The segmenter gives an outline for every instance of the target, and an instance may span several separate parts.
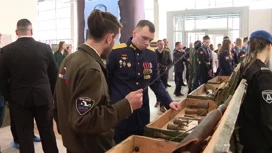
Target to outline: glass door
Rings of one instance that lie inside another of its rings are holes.
[[[207,30],[206,35],[209,35],[210,39],[210,44],[213,44],[214,48],[217,49],[217,44],[220,44],[218,43],[222,44],[223,40],[223,37],[226,36],[227,36],[227,31],[208,31]]]
[[[185,34],[186,36],[185,37],[184,46],[188,47],[190,43],[194,43],[196,40],[200,40],[202,43],[203,36],[208,35],[209,35],[211,41],[211,45],[212,43],[216,49],[217,48],[217,44],[222,44],[223,38],[223,37],[227,35],[227,31],[219,30],[221,31],[204,31],[206,32],[200,31],[194,31],[184,32],[187,34]]]

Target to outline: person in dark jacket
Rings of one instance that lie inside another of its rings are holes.
[[[231,41],[229,39],[225,39],[224,41],[223,39],[223,44],[221,48],[218,52],[219,70],[220,68],[219,72],[219,76],[230,76],[233,71],[234,67],[234,62],[231,52]]]
[[[168,46],[168,41],[165,37],[163,40],[164,44],[164,49],[170,53],[171,55],[171,51],[169,47]],[[169,68],[167,71],[167,81],[169,77]],[[171,87],[171,85],[167,83],[167,87]]]
[[[33,128],[34,126],[33,121],[34,117],[41,137],[43,149],[44,153],[58,153],[58,150],[53,129],[53,117],[51,107],[53,104],[53,95],[57,74],[57,66],[52,53],[50,46],[36,41],[32,37],[32,23],[27,19],[22,19],[17,22],[16,34],[19,38],[14,42],[2,48],[2,52],[0,55],[0,80],[7,82],[4,86],[4,97],[8,100],[10,109],[14,119],[19,140],[20,148],[20,153],[34,153],[33,136]]]
[[[244,99],[241,105],[238,117],[237,122],[239,126],[239,135],[240,141],[243,146],[243,150],[242,153],[272,153],[272,88],[272,72],[267,68],[266,64],[269,59],[272,55],[272,35],[266,31],[262,30],[258,30],[251,33],[249,40],[249,51],[241,68],[240,78],[246,79],[248,85],[246,94]]]
[[[161,80],[165,88],[167,88],[168,71],[172,64],[171,56],[170,55],[169,51],[164,50],[164,42],[162,40],[158,40],[157,43],[157,47],[159,47],[155,50],[156,54],[157,52],[158,68]],[[156,107],[160,106],[160,110],[161,112],[165,112],[166,110],[162,102],[162,105],[157,97],[157,103],[156,101],[155,107]]]
[[[210,37],[207,35],[206,34],[203,38],[203,42],[202,43],[203,45],[199,48],[197,52],[198,52],[199,69],[200,77],[200,84],[204,84],[205,83],[210,79],[213,77],[212,64],[212,53],[210,49],[209,50],[210,41]]]
[[[181,87],[184,85],[183,80],[184,63],[185,62],[187,62],[185,56],[185,51],[183,50],[182,43],[180,42],[176,42],[175,45],[175,50],[173,52],[173,61],[174,65],[175,79],[175,83],[176,85],[174,93],[177,97],[182,96],[184,95],[181,92]]]
[[[192,61],[193,59],[192,65],[193,63],[193,68],[194,72],[193,70],[194,76],[193,83],[191,91],[195,90],[196,89],[200,86],[200,74],[199,67],[198,52],[197,52],[199,48],[200,48],[202,44],[200,40],[198,40],[194,42],[194,50],[193,57]]]

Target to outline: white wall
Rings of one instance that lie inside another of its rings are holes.
[[[272,33],[272,9],[262,9],[258,10],[249,10],[249,27],[248,32],[249,34],[256,30],[265,30],[271,33]]]
[[[15,41],[17,38],[15,32],[17,21],[23,18],[26,18],[32,22],[34,35],[35,35],[36,24],[37,18],[37,0],[0,0],[0,33],[4,34],[5,35],[12,35],[12,41]]]

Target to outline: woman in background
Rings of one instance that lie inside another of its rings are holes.
[[[60,41],[59,43],[59,47],[57,51],[54,53],[54,57],[57,63],[58,69],[60,65],[64,58],[69,54],[67,50],[66,49],[66,43],[64,41]]]
[[[219,51],[218,52],[219,69],[219,76],[230,76],[233,71],[234,67],[233,59],[230,52],[232,48],[231,48],[232,46],[231,41],[229,39],[225,39],[222,44],[223,44]]]

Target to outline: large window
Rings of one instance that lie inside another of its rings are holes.
[[[162,38],[167,36],[167,27],[165,23],[167,23],[167,19],[166,16],[167,12],[172,11],[178,11],[193,10],[197,13],[199,9],[203,9],[222,8],[222,9],[228,7],[241,7],[248,6],[250,10],[255,9],[263,9],[272,8],[272,0],[186,0],[188,1],[180,0],[158,0],[159,2],[159,16],[160,18],[159,23],[160,27],[159,32],[159,37],[163,37]],[[229,19],[229,26],[233,26],[230,24],[235,24],[236,22],[237,21],[232,22]],[[193,26],[190,26],[186,25],[186,28],[193,28]],[[191,24],[194,25],[194,21],[191,21]],[[226,23],[226,19],[222,22]],[[198,22],[202,23],[200,19]],[[211,20],[215,20],[217,19],[213,19]]]
[[[72,30],[71,24],[72,26],[71,19],[71,1],[69,0],[49,0],[51,1],[46,1],[38,2],[38,19],[37,30],[38,28],[37,36],[38,40],[45,43],[52,45],[53,44],[58,44],[60,40],[61,41],[64,41],[69,44],[73,44],[73,39],[71,35],[73,28]]]
[[[218,10],[213,10],[212,13],[201,13],[197,12],[193,13],[189,13],[186,11],[180,11],[180,13],[175,13],[178,15],[173,16],[173,42],[175,42],[179,41],[183,42],[185,46],[188,46],[190,42],[191,43],[192,43],[197,40],[202,40],[203,35],[209,35],[211,39],[211,43],[216,44],[221,43],[224,36],[229,36],[231,40],[234,40],[240,36],[240,13],[238,12],[227,12],[229,11],[224,12],[224,11],[220,13]]]
[[[154,23],[154,0],[144,0],[144,7],[145,19],[150,21]]]

